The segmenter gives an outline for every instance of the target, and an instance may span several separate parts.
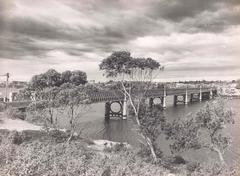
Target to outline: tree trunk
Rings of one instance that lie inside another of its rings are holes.
[[[211,149],[214,151],[218,154],[219,159],[221,163],[221,164],[225,165],[225,163],[222,152],[218,149],[219,148],[214,147]]]
[[[70,136],[67,141],[68,144],[71,140],[73,136],[73,133],[71,132]]]
[[[151,152],[154,162],[155,164],[157,162],[157,158],[153,145],[151,140],[149,140],[151,139],[147,137],[147,136],[145,136],[146,140]]]
[[[138,126],[140,129],[141,125],[139,118],[139,112],[140,102],[138,103],[138,107],[136,108],[133,101],[131,96],[128,91],[127,91],[125,86],[124,85],[122,81],[121,83],[125,93],[129,98],[130,103],[133,109],[135,114],[135,118]],[[142,132],[140,132],[140,135],[146,140],[147,144],[150,149],[153,159],[155,163],[157,162],[157,158],[152,142],[150,138],[145,135],[142,134]]]
[[[53,113],[51,109],[49,109],[50,119],[50,123],[53,124]]]

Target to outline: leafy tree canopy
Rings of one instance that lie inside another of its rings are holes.
[[[102,69],[106,74],[107,77],[116,77],[120,74],[128,74],[128,75],[132,74],[135,69],[145,70],[150,69],[148,70],[153,70],[160,69],[161,67],[161,65],[156,61],[151,58],[132,58],[130,52],[124,51],[117,51],[115,52],[114,52],[109,56],[103,60],[99,66],[101,71]]]
[[[47,87],[59,87],[63,84],[66,83],[70,83],[77,86],[80,85],[86,84],[87,82],[87,76],[85,72],[79,70],[71,71],[68,70],[61,73],[60,73],[53,69],[49,69],[47,72],[37,75],[33,76],[31,80],[29,85],[32,90],[42,90]]]

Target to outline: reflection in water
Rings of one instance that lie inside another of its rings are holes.
[[[91,138],[100,139],[104,139],[114,141],[123,142],[127,142],[133,145],[137,145],[136,140],[137,142],[137,133],[133,130],[134,125],[130,119],[128,120],[116,119],[113,119],[109,120],[103,120],[101,130],[98,130],[95,134],[94,132],[91,134],[90,135]]]

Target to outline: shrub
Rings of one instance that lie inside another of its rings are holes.
[[[191,173],[196,171],[200,166],[200,163],[196,162],[191,162],[187,164],[186,168],[190,173],[191,171]]]
[[[10,118],[11,119],[20,119],[24,120],[25,118],[25,113],[24,113],[17,109],[15,108],[9,107],[5,110],[4,114],[5,112],[6,117]]]
[[[19,145],[23,142],[23,139],[21,134],[18,133],[20,132],[14,131],[12,132],[10,132],[8,136],[8,141],[9,139],[10,143],[14,144]]]
[[[127,147],[126,144],[122,143],[117,143],[115,144],[114,144],[110,146],[105,146],[105,147],[103,151],[106,152],[110,153],[113,152],[115,153],[123,151],[127,151]]]
[[[2,102],[0,102],[0,112],[3,112],[6,108],[6,104]]]

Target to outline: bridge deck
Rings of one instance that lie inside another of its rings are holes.
[[[115,91],[104,91],[88,92],[89,99],[90,99],[92,103],[102,102],[115,101],[119,101],[124,100],[124,96],[122,92],[117,90]],[[146,98],[164,97],[164,89],[162,88],[160,89],[154,89],[148,90],[144,93]],[[166,96],[177,95],[181,95],[186,94],[186,88],[182,88],[174,89],[167,88],[165,94],[166,92]],[[29,101],[25,101],[23,102],[8,102],[7,105],[10,106],[19,108],[23,108],[28,106],[31,102]],[[187,90],[187,94],[200,93],[200,89],[198,88],[188,88]],[[202,93],[211,91],[212,90],[216,90],[216,88],[202,88],[201,91]],[[135,94],[137,94],[136,91]]]
[[[124,96],[122,92],[118,91],[99,91],[97,92],[93,92],[89,93],[89,96],[92,102],[101,102],[112,101],[116,101],[123,100],[124,98]],[[163,97],[164,95],[164,90],[163,88],[161,89],[154,89],[148,90],[144,93],[146,98]],[[186,88],[171,89],[169,88],[167,89],[166,90],[166,96],[177,95],[181,95],[186,94]],[[187,90],[187,94],[189,95],[194,93],[195,94],[200,93],[200,89],[198,88],[188,88]],[[201,91],[202,93],[206,92],[210,92],[211,90],[215,90],[215,88],[202,88]],[[132,93],[138,95],[138,93],[134,92]]]

